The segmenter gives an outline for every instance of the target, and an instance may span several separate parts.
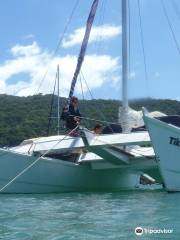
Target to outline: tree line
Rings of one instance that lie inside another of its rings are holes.
[[[50,94],[44,95],[40,94],[26,97],[20,97],[2,94],[0,96],[0,146],[13,146],[18,144],[25,139],[33,138],[50,135],[55,135],[57,132],[57,97]],[[117,122],[119,105],[122,103],[117,100],[109,100],[97,99],[95,100],[80,100],[79,103],[80,112],[82,113],[83,117],[81,124],[91,129],[94,125],[100,121]],[[130,101],[130,107],[136,110],[141,110],[142,106],[146,107],[150,111],[160,111],[169,115],[180,115],[180,101],[165,99],[153,99],[149,98]],[[59,98],[60,106],[60,114],[66,102],[66,98]],[[62,120],[60,126],[62,134],[65,131]]]

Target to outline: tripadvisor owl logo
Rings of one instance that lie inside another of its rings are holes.
[[[144,231],[143,232],[143,228],[139,227],[136,227],[135,230],[135,234],[139,236],[143,235]]]

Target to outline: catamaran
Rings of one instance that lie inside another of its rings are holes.
[[[130,109],[128,105],[127,88],[127,23],[127,0],[122,0],[122,76],[123,82],[122,86],[123,92],[123,106],[119,112],[119,123],[124,131],[121,133],[102,134],[98,135],[81,126],[81,135],[76,137],[68,135],[59,135],[25,140],[18,146],[7,149],[0,149],[0,192],[5,193],[45,193],[85,191],[114,191],[139,189],[140,185],[140,176],[144,175],[145,178],[161,183],[164,183],[154,156],[154,151],[151,145],[149,135],[147,131],[138,131],[138,127],[143,125],[142,118],[142,114]],[[85,54],[91,28],[95,15],[98,4],[98,0],[94,0],[88,17],[86,29],[77,64],[73,78],[70,91],[69,100],[73,94],[76,82]],[[150,113],[154,116],[162,116],[161,112]],[[133,127],[137,128],[135,132],[130,131]]]

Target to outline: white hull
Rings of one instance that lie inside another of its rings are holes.
[[[162,176],[164,181],[165,187],[167,191],[180,191],[180,141],[178,144],[178,139],[180,139],[180,128],[174,126],[149,117],[145,115],[144,120],[149,131],[150,137],[151,138],[154,149],[160,170]],[[177,142],[174,140],[177,139]]]
[[[58,159],[42,158],[35,165],[22,175],[6,188],[3,191],[3,193],[53,193],[68,192],[91,191],[113,191],[128,190],[137,189],[139,182],[139,175],[132,172],[125,172],[118,169],[96,170],[92,169],[90,165],[80,165],[70,162],[59,160]],[[11,180],[24,169],[32,163],[37,157],[14,153],[10,151],[1,149],[0,152],[0,186],[1,188]]]

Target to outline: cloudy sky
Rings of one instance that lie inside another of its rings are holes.
[[[57,63],[60,67],[60,92],[62,96],[67,96],[70,86],[84,32],[84,28],[91,4],[93,0],[2,0],[0,12],[0,93],[24,96],[40,93],[52,93],[56,71]],[[145,74],[145,70],[142,46],[139,12],[138,7],[138,0],[130,0],[130,28],[129,77],[129,98],[139,98],[144,97],[163,98],[180,99],[180,43],[180,4],[178,0],[139,0],[139,4],[141,13],[142,29],[147,74]],[[85,97],[89,99],[89,94],[84,79],[85,78],[92,93],[95,98],[102,98],[121,99],[121,0],[100,0],[97,13],[91,34],[87,52],[83,66],[81,78]],[[79,79],[76,88],[76,95],[82,96],[80,80]],[[71,14],[75,6],[75,11]],[[56,48],[60,42],[58,50]],[[163,2],[165,9],[163,11]]]

